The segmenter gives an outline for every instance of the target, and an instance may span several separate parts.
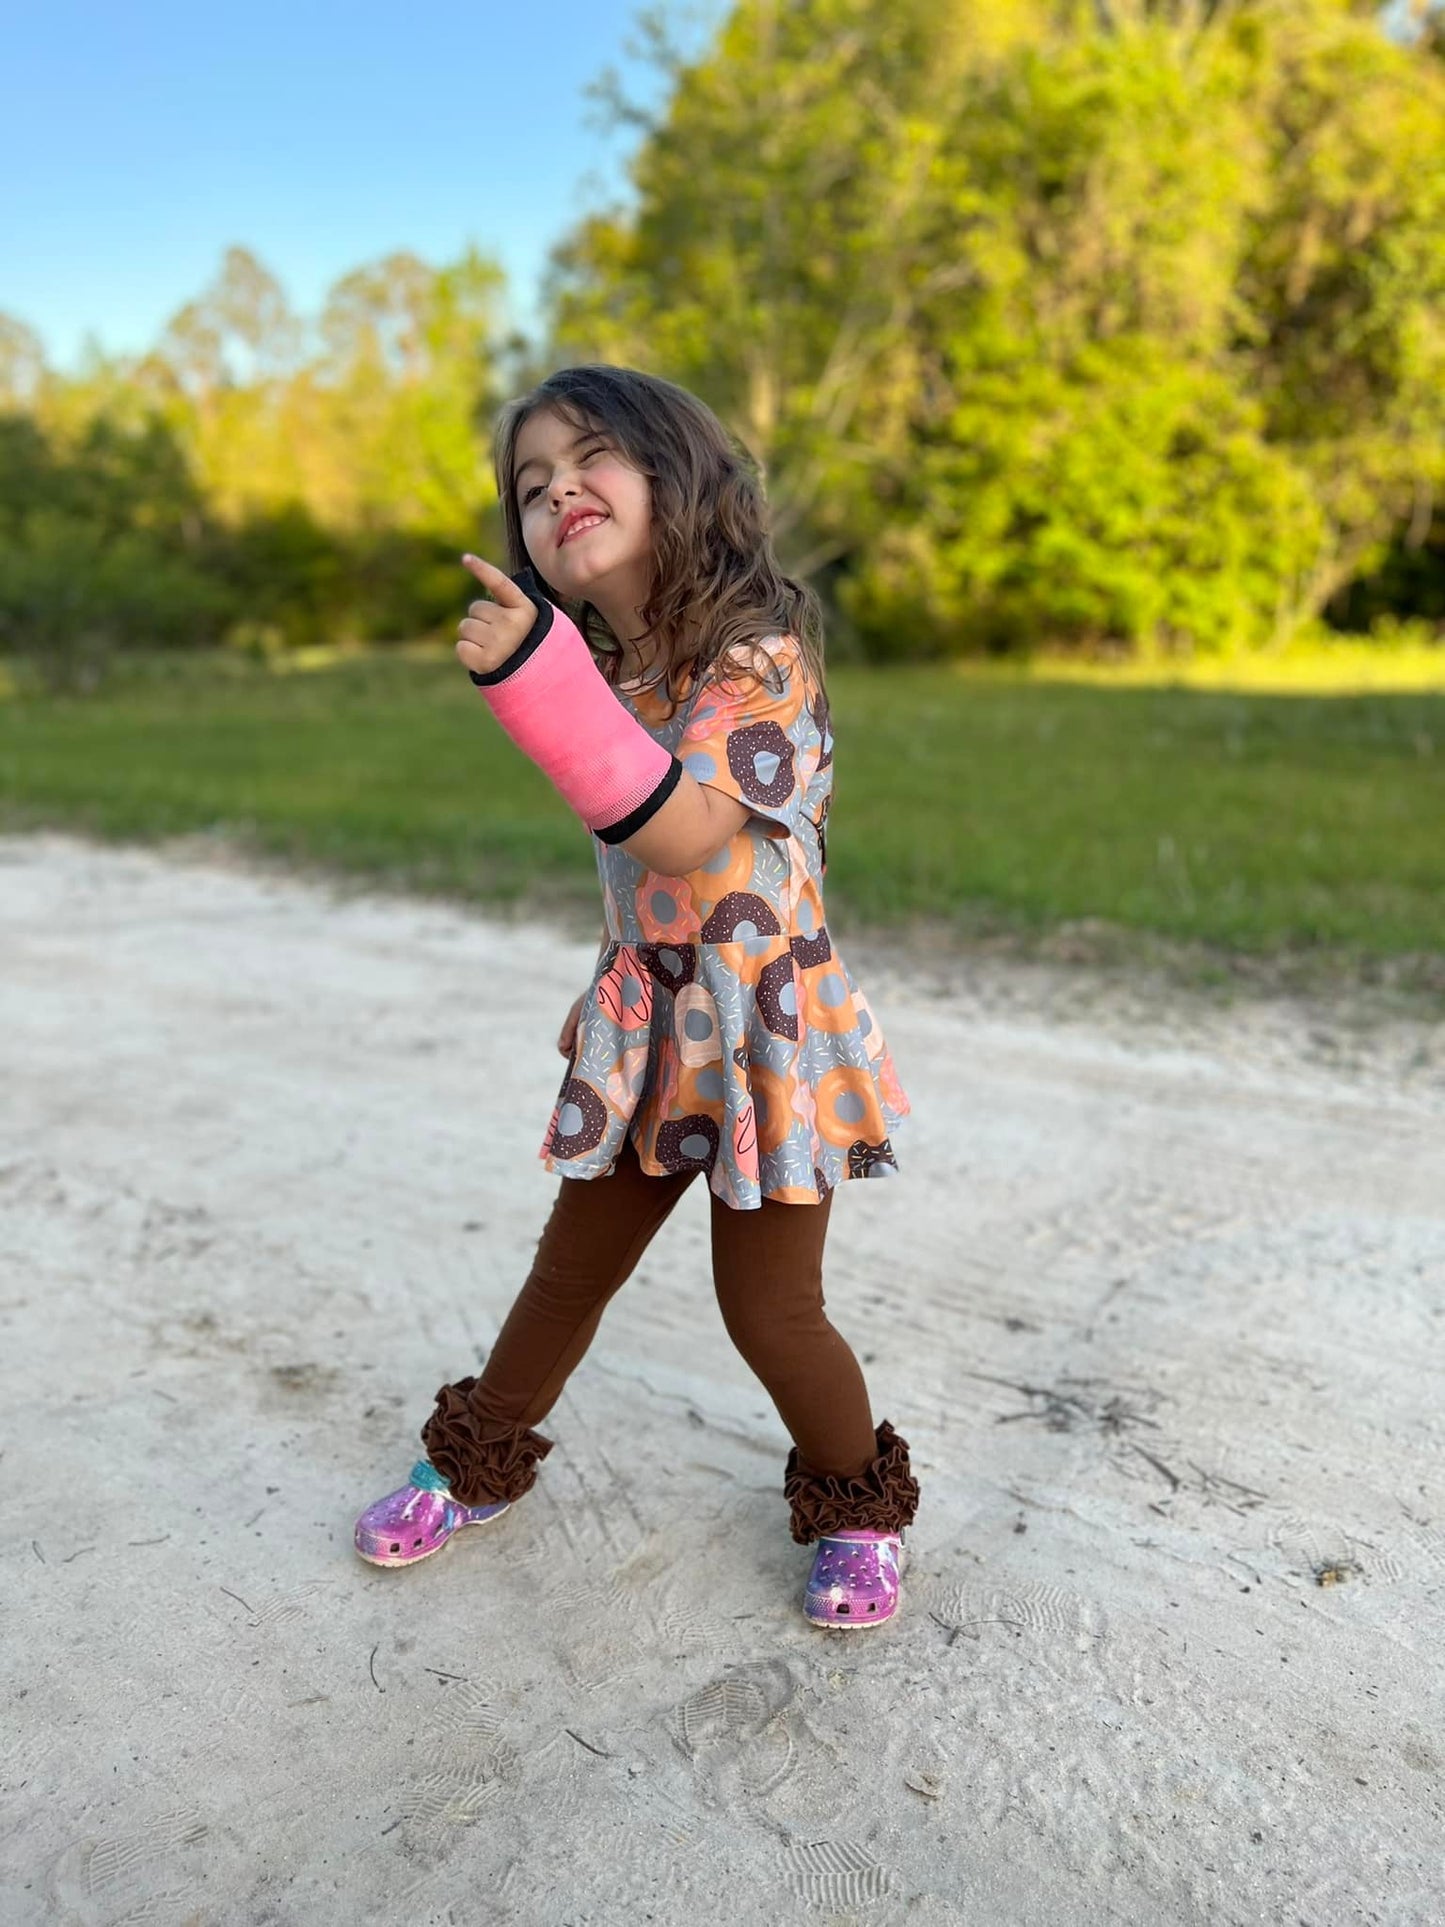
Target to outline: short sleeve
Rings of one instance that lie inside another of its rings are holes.
[[[705,682],[694,703],[675,754],[698,783],[723,791],[778,828],[768,830],[772,836],[798,831],[811,782],[822,761],[827,723],[823,706],[811,684],[799,644],[793,636],[773,636],[758,644],[759,671],[767,657],[769,674],[756,677],[750,675]]]

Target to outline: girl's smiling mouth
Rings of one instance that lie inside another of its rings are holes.
[[[557,544],[559,548],[571,538],[599,525],[607,519],[606,515],[598,511],[584,511],[577,514],[570,515],[564,523],[559,534]]]

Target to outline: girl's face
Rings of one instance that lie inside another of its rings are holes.
[[[526,549],[540,575],[567,596],[587,599],[603,609],[630,597],[639,605],[649,592],[651,565],[651,494],[649,480],[628,462],[602,430],[576,427],[546,408],[530,415],[518,433],[514,456],[514,486]]]

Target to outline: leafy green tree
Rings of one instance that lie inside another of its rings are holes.
[[[75,377],[46,370],[37,339],[20,323],[0,318],[0,449],[0,646],[37,654],[64,684],[95,679],[114,647],[214,642],[229,634],[288,644],[410,635],[445,623],[458,603],[457,547],[475,543],[496,502],[486,451],[487,414],[499,398],[501,271],[474,250],[440,269],[398,253],[341,279],[312,327],[294,313],[278,281],[251,252],[229,248],[212,283],[178,311],[150,352],[130,359],[92,351]]]
[[[43,347],[35,333],[15,317],[0,312],[0,407],[25,407],[33,401],[44,373]]]
[[[1282,25],[1262,44],[1255,99],[1271,193],[1252,218],[1250,244],[1240,268],[1240,296],[1248,321],[1240,354],[1243,382],[1265,403],[1267,439],[1289,450],[1308,474],[1323,516],[1323,534],[1298,598],[1303,613],[1323,609],[1356,574],[1381,562],[1395,536],[1428,516],[1445,474],[1445,72],[1423,46],[1403,47],[1383,36],[1371,14],[1337,0],[1291,6]]]
[[[497,346],[502,276],[495,264],[473,250],[438,272],[410,254],[394,255],[343,278],[330,292],[320,323],[325,351],[310,365],[302,395],[319,416],[317,441],[352,479],[344,518],[358,524],[387,525],[465,540],[496,498],[482,443],[484,402],[489,395]],[[329,412],[334,431],[321,427]]]
[[[686,381],[710,399],[764,464],[784,552],[798,570],[827,569],[833,597],[873,652],[910,654],[1072,640],[1093,645],[1236,648],[1281,639],[1312,619],[1436,492],[1445,441],[1441,278],[1445,271],[1445,76],[1422,48],[1398,43],[1349,0],[1118,0],[984,10],[910,0],[738,0],[702,58],[683,61],[654,16],[649,31],[672,84],[665,109],[640,123],[633,206],[591,216],[556,252],[550,293],[555,356],[629,360]]]
[[[138,645],[180,646],[213,641],[229,607],[225,586],[193,550],[207,519],[193,480],[168,427],[153,415],[134,433],[108,414],[92,418],[71,445],[47,433],[32,415],[0,413],[0,652],[31,659],[43,680],[54,689],[85,690],[98,684],[115,649]]]
[[[1445,600],[1445,69],[1439,4],[1402,0],[1387,24],[1355,0],[735,0],[699,54],[680,52],[657,9],[640,26],[668,87],[656,112],[637,110],[609,77],[597,91],[638,132],[630,202],[590,214],[554,253],[546,342],[502,335],[500,270],[474,249],[441,269],[400,251],[340,278],[316,318],[299,317],[266,264],[238,246],[142,357],[89,352],[75,375],[50,371],[32,331],[0,315],[0,648],[38,650],[62,680],[84,681],[113,647],[259,635],[283,643],[402,635],[445,625],[457,606],[456,549],[496,534],[486,431],[498,401],[560,360],[602,357],[668,373],[710,399],[763,468],[784,560],[824,589],[837,645],[887,657],[1071,643],[1101,651],[1257,648],[1319,619],[1370,624],[1405,611],[1439,622]]]

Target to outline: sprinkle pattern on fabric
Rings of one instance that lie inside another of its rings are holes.
[[[697,781],[732,796],[754,812],[740,832],[706,865],[684,877],[660,877],[621,848],[594,839],[610,939],[583,1002],[574,1049],[540,1152],[549,1170],[581,1179],[607,1174],[630,1131],[642,1168],[653,1175],[701,1169],[712,1191],[735,1209],[756,1209],[765,1198],[811,1204],[848,1179],[891,1177],[898,1168],[890,1136],[911,1108],[875,1014],[826,931],[823,896],[827,818],[832,799],[833,743],[826,701],[809,676],[796,637],[779,634],[761,645],[771,669],[766,678],[709,679],[684,695],[674,714],[657,691],[617,692],[636,717]]]

